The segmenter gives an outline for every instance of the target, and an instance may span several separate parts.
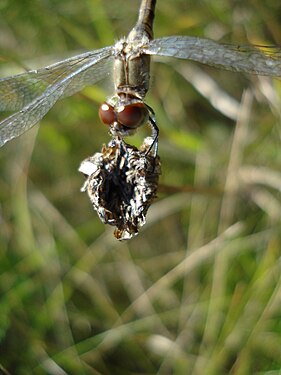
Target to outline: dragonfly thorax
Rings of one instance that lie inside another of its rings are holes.
[[[116,43],[114,50],[115,59],[114,64],[114,78],[115,90],[117,94],[124,93],[143,99],[145,96],[149,88],[150,68],[150,56],[143,53],[143,49],[145,48],[148,42],[148,39],[142,39],[135,42],[128,40],[123,40]]]

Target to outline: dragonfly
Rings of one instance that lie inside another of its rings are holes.
[[[161,56],[194,61],[215,67],[238,72],[279,77],[281,76],[281,49],[276,47],[245,46],[221,44],[211,40],[197,37],[185,36],[170,36],[153,39],[153,24],[156,4],[156,0],[141,0],[137,22],[126,38],[122,38],[114,45],[77,55],[43,68],[0,79],[0,111],[10,111],[15,112],[0,122],[0,147],[9,141],[21,135],[40,121],[59,99],[72,95],[80,91],[85,87],[92,85],[112,74],[114,83],[114,94],[99,106],[99,116],[102,122],[108,125],[110,133],[114,136],[122,137],[130,134],[142,125],[147,124],[151,125],[153,142],[157,153],[158,137],[159,132],[153,109],[145,103],[145,97],[149,89],[150,67],[150,61],[152,56]]]

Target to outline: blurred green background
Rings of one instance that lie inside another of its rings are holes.
[[[109,139],[106,128],[97,119],[98,104],[110,93],[104,85],[98,85],[57,103],[38,127],[3,147],[0,154],[0,372],[14,374],[236,374],[281,374],[281,281],[280,277],[281,213],[280,81],[222,71],[189,62],[168,60],[153,64],[151,89],[146,101],[155,110],[160,129],[159,152],[162,162],[162,173],[157,201],[150,208],[146,224],[136,238],[120,244],[113,236],[113,228],[103,226],[92,209],[87,196],[79,191],[85,179],[77,170],[81,161],[101,148]],[[128,32],[135,22],[139,1],[71,0],[0,0],[0,76],[4,77],[31,67],[39,67],[85,51],[109,45]],[[276,0],[219,1],[158,0],[154,37],[178,34],[205,37],[228,43],[271,45],[281,45],[281,6]],[[130,142],[138,144],[147,132],[143,128]]]

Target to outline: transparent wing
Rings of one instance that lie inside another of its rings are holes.
[[[85,86],[96,82],[100,77],[105,75],[105,71],[103,68],[111,62],[113,58],[111,55],[112,48],[108,47],[96,52],[89,58],[84,59],[82,63],[71,68],[72,69],[67,68],[67,73],[64,71],[53,79],[53,83],[49,85],[41,95],[36,97],[19,111],[0,122],[0,147],[10,140],[22,134],[36,124],[50,109],[56,102],[59,99],[64,96],[70,95],[80,90]],[[97,74],[96,69],[101,71]]]
[[[188,59],[219,68],[240,72],[281,77],[281,49],[276,47],[252,46],[244,46],[221,44],[215,42],[211,40],[194,37],[182,36],[171,36],[152,40],[148,46],[144,49],[144,53],[152,55],[169,56],[184,59]]]
[[[97,61],[104,58],[105,55],[109,55],[113,47],[106,47],[95,51],[85,53],[62,61],[46,67],[9,77],[0,79],[0,111],[14,111],[19,110],[43,93],[47,87],[61,80],[80,68],[82,66],[93,60]],[[90,85],[104,78],[108,72],[108,66],[104,62],[101,64],[96,64],[95,69],[90,69],[82,75],[82,74],[72,81],[63,94],[63,96],[73,95],[76,92],[82,89],[85,85]]]

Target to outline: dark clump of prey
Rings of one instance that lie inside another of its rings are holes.
[[[116,238],[120,240],[129,239],[138,234],[139,228],[145,224],[145,218],[147,211],[153,200],[156,196],[160,171],[160,158],[147,152],[150,148],[153,141],[150,137],[146,138],[143,144],[139,149],[125,143],[122,138],[117,137],[112,139],[107,146],[103,146],[101,152],[95,154],[82,162],[78,170],[88,177],[81,190],[87,192],[94,208],[102,222],[116,227],[114,234]]]

